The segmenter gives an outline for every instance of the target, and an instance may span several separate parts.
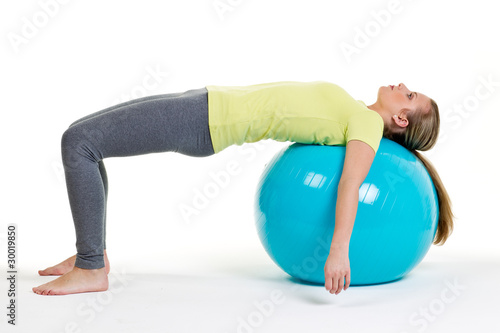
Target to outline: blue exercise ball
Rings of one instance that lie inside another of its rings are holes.
[[[357,213],[350,241],[349,256],[351,271],[351,285],[363,285],[383,283],[398,280],[411,271],[424,257],[432,244],[436,232],[439,212],[436,191],[427,170],[416,156],[400,145],[390,140],[383,138],[366,179],[360,187]],[[255,203],[256,225],[259,237],[266,251],[275,263],[288,274],[298,279],[312,283],[325,284],[324,267],[329,251],[334,229],[337,188],[342,172],[346,146],[325,146],[294,143],[278,153],[266,167],[259,182]]]

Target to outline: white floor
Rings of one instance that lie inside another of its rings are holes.
[[[498,256],[485,259],[454,256],[429,256],[405,278],[395,283],[364,287],[352,287],[338,296],[328,294],[323,287],[298,284],[283,273],[271,262],[248,254],[238,255],[238,261],[230,256],[186,268],[178,267],[170,274],[143,274],[133,271],[134,264],[115,264],[110,275],[110,288],[108,292],[46,297],[31,293],[31,287],[52,279],[24,270],[18,283],[18,301],[17,327],[10,327],[4,318],[0,326],[2,332],[215,332],[251,333],[256,332],[378,332],[410,333],[419,332],[500,332],[498,317],[500,313],[500,261]]]

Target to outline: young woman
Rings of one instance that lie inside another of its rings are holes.
[[[325,82],[279,82],[243,87],[230,87],[212,86],[183,93],[150,96],[123,103],[89,115],[73,123],[62,135],[61,148],[69,201],[76,231],[77,254],[52,267],[39,271],[40,275],[63,275],[56,279],[33,289],[35,293],[43,295],[58,295],[107,290],[109,269],[105,240],[106,205],[108,186],[103,159],[109,157],[119,157],[170,151],[200,157],[215,154],[231,145],[268,139],[326,145],[346,145],[346,156],[342,175],[339,183],[335,225],[330,252],[325,265],[325,288],[336,295],[350,286],[350,267],[348,255],[349,242],[357,210],[359,188],[368,173],[382,136],[400,143],[419,157],[431,175],[438,195],[439,209],[439,222],[434,244],[443,244],[453,229],[453,218],[449,197],[434,167],[416,151],[433,148],[438,136],[440,119],[436,102],[423,94],[411,91],[403,84],[379,87],[376,103],[369,106],[354,99],[337,85]]]

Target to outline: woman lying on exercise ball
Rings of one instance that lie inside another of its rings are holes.
[[[120,104],[89,115],[71,124],[62,136],[61,148],[67,188],[72,215],[76,231],[76,244],[77,254],[52,267],[39,271],[40,275],[63,275],[32,290],[39,295],[58,295],[107,290],[110,266],[106,253],[105,232],[108,185],[103,159],[171,151],[197,157],[208,156],[219,152],[231,145],[268,139],[323,145],[346,145],[346,154],[343,171],[338,187],[337,212],[333,237],[325,267],[325,288],[331,293],[337,294],[350,285],[349,243],[357,211],[358,191],[369,170],[383,136],[404,146],[419,157],[427,169],[435,185],[439,206],[439,220],[434,244],[443,244],[453,229],[453,218],[449,197],[433,166],[416,151],[430,149],[437,142],[440,121],[437,104],[425,95],[411,91],[403,84],[379,87],[376,103],[369,106],[354,99],[337,85],[325,82],[280,82],[242,87],[211,86],[182,93],[159,95],[141,98]]]

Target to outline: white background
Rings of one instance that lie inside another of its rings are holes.
[[[7,223],[16,223],[19,231],[19,261],[22,273],[33,277],[38,269],[54,264],[75,253],[75,237],[61,165],[60,148],[61,135],[70,123],[86,115],[130,98],[200,88],[206,85],[244,85],[286,80],[306,81],[325,80],[339,84],[357,99],[373,104],[379,86],[403,82],[412,90],[424,93],[437,101],[441,111],[441,138],[434,149],[426,154],[436,167],[450,195],[456,217],[456,229],[444,247],[433,246],[424,262],[464,258],[480,261],[489,258],[498,261],[500,251],[498,205],[500,182],[498,171],[497,142],[500,106],[500,55],[498,14],[492,1],[435,1],[427,0],[373,1],[281,0],[103,1],[69,1],[65,3],[29,0],[1,4],[1,96],[1,204],[0,233],[4,250]],[[247,263],[271,263],[256,236],[253,214],[254,195],[258,179],[265,165],[285,143],[264,142],[239,148],[234,146],[209,158],[196,158],[170,153],[105,159],[110,184],[108,208],[108,251],[112,264],[132,272],[169,274],[173,269],[194,274],[211,271],[217,273],[238,266],[244,273]],[[188,219],[179,212],[182,205],[191,205],[196,193],[213,181],[209,173],[224,170],[232,163],[237,163],[239,172],[199,214]],[[358,49],[347,56],[341,49],[348,44]],[[227,6],[225,10],[214,7],[218,3]],[[486,88],[483,82],[488,80],[494,83]],[[481,284],[481,272],[477,272],[477,282]],[[360,31],[368,32],[368,37],[362,38]]]

